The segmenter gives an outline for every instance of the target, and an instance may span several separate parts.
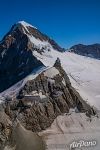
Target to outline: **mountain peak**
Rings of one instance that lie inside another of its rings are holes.
[[[29,74],[34,70],[41,67],[45,66],[46,63],[44,61],[43,64],[40,58],[45,56],[52,57],[53,54],[52,54],[55,50],[61,52],[62,52],[65,50],[59,46],[55,41],[51,39],[46,35],[42,33],[37,29],[31,25],[24,21],[19,21],[19,22],[13,25],[9,32],[5,35],[0,44],[0,83],[2,82],[2,86],[0,85],[0,92],[8,88],[12,85],[16,83],[21,80]],[[4,84],[7,83],[7,86]],[[5,73],[5,78],[4,76]]]
[[[28,23],[24,21],[20,21],[16,24],[20,24],[25,27],[31,27],[37,29],[37,28]]]

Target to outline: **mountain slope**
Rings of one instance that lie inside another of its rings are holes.
[[[99,59],[100,59],[100,44],[87,45],[79,44],[77,45],[75,45],[71,47],[69,51],[80,55],[94,58]]]

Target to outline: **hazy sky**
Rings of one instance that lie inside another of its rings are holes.
[[[60,44],[61,46],[66,48],[78,43],[89,44],[96,43],[100,43],[100,0],[0,0],[0,40],[4,35],[5,33],[9,31],[10,27],[15,23],[21,20],[23,20],[37,27],[42,32],[48,35]]]

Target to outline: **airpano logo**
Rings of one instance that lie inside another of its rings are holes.
[[[77,148],[81,149],[83,147],[92,147],[97,145],[97,141],[93,140],[91,141],[87,141],[81,140],[79,141],[75,141],[70,144],[70,150],[75,149],[73,148]]]

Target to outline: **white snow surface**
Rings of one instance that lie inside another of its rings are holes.
[[[31,27],[37,29],[37,28],[28,23],[24,21],[20,21],[17,23],[21,24],[26,28],[27,27]]]
[[[47,50],[52,48],[52,47],[48,41],[41,41],[40,39],[33,37],[35,36],[29,35],[28,34],[28,39],[29,37],[30,41],[35,45],[33,46],[39,49],[45,48],[43,49]]]
[[[54,78],[58,73],[59,75],[59,71],[54,67],[52,67],[50,68],[44,72],[44,76],[47,76],[49,78]]]
[[[83,141],[96,141],[97,144],[95,146],[91,147],[92,146],[88,147],[75,148],[75,150],[99,150],[100,148],[100,118],[94,117],[91,118],[91,119],[87,117],[86,116],[84,113],[78,113],[72,112],[70,115],[66,114],[57,117],[49,128],[39,133],[39,135],[43,137],[45,141],[47,146],[47,150],[73,150],[71,149],[70,149],[70,145],[74,142],[78,142],[82,140]]]

